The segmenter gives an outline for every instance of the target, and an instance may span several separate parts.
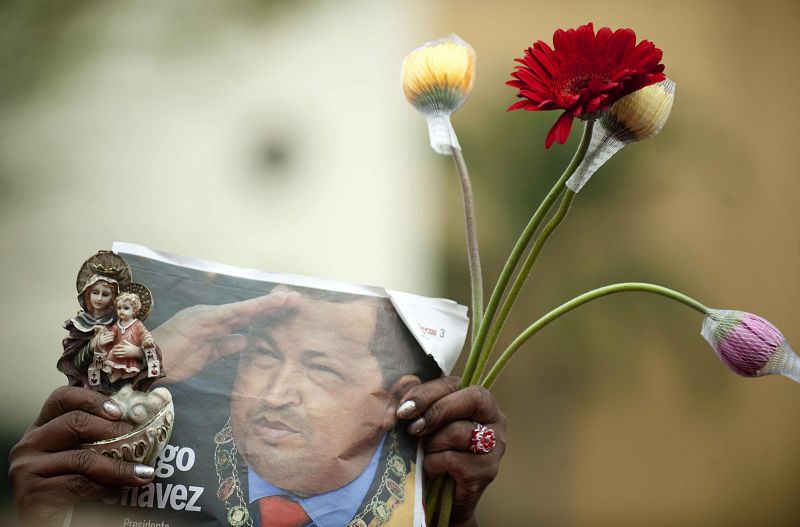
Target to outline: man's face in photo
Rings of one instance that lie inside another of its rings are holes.
[[[263,478],[276,486],[300,495],[314,495],[341,487],[356,478],[370,461],[382,436],[394,423],[394,401],[385,387],[380,367],[370,348],[376,326],[376,307],[367,299],[341,303],[302,298],[291,315],[271,326],[266,324],[253,330],[249,337],[247,350],[242,353],[231,402],[232,426],[237,448],[247,464]]]

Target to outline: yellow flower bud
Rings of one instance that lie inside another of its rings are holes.
[[[598,169],[619,150],[627,144],[650,138],[659,133],[664,126],[670,114],[675,94],[675,83],[669,79],[665,80],[638,90],[620,99],[607,110],[602,112],[597,118],[585,157],[566,184],[568,188],[574,192],[578,192]]]
[[[476,57],[473,48],[454,34],[425,44],[409,53],[402,64],[403,92],[408,101],[427,118],[431,145],[437,153],[446,154],[450,153],[452,148],[461,149],[449,119],[451,114],[462,105],[473,87]]]
[[[610,124],[613,119],[621,124],[635,137],[634,141],[640,141],[654,136],[659,133],[664,126],[670,114],[674,98],[675,84],[672,80],[668,79],[661,82],[645,87],[622,98],[613,105],[602,119]]]
[[[475,60],[474,50],[465,42],[454,34],[425,44],[409,53],[404,60],[402,65],[403,91],[409,102],[424,113],[431,110],[448,110],[452,112],[460,106],[471,90],[474,82]]]

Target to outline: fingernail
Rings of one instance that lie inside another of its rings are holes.
[[[154,468],[146,465],[139,464],[134,467],[134,471],[135,475],[139,478],[148,480],[153,478],[155,470]]]
[[[111,400],[108,400],[103,403],[103,407],[106,413],[113,417],[121,417],[123,412],[121,408],[118,404]]]
[[[404,419],[408,418],[413,414],[416,409],[416,403],[412,400],[407,400],[400,405],[397,409],[396,414],[398,418]]]
[[[426,423],[424,417],[419,417],[409,425],[407,429],[408,433],[416,435],[420,433],[424,428]]]

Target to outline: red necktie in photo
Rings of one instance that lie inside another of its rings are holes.
[[[268,496],[258,500],[261,527],[303,527],[310,523],[311,519],[297,502],[282,496]]]

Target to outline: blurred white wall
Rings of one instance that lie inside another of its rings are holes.
[[[74,278],[83,259],[118,239],[235,265],[318,276],[436,295],[432,274],[439,230],[433,218],[440,193],[436,170],[443,161],[428,149],[424,123],[404,100],[400,88],[400,64],[405,53],[430,36],[407,5],[358,0],[332,3],[298,2],[232,15],[224,3],[188,1],[94,4],[60,30],[73,50],[54,63],[47,82],[5,110],[0,125],[0,166],[4,171],[0,232],[0,284],[5,373],[0,388],[6,426],[23,428],[32,420],[46,394],[66,380],[54,369],[63,332],[59,325],[76,311]]]

